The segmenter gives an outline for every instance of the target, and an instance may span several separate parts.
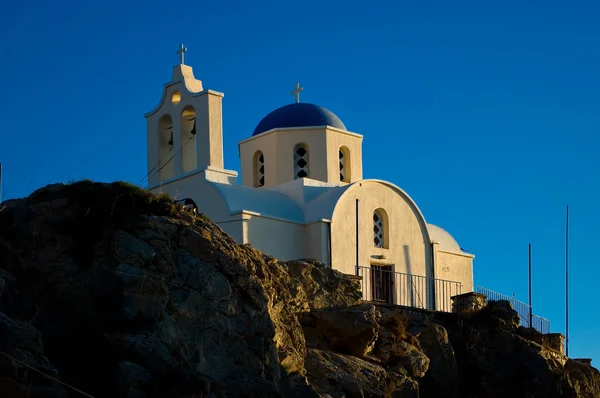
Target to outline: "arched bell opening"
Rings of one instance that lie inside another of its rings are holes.
[[[158,122],[158,145],[159,149],[158,153],[159,157],[159,163],[156,170],[160,181],[166,180],[174,177],[174,163],[172,159],[174,153],[173,144],[174,146],[173,135],[173,122],[170,115],[163,115]]]
[[[180,130],[181,143],[182,147],[181,151],[182,165],[182,170],[184,173],[197,169],[196,136],[196,113],[194,107],[190,105],[188,105],[183,108],[181,115]]]

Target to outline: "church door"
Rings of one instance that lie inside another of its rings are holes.
[[[391,266],[375,265],[371,265],[371,288],[373,301],[381,301],[389,304],[393,304],[393,274]]]

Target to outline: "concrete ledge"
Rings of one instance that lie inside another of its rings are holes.
[[[565,336],[560,333],[550,333],[542,335],[542,345],[547,347],[556,351],[562,355],[564,355],[564,344]]]
[[[452,301],[452,313],[462,314],[466,313],[480,310],[486,306],[487,302],[487,296],[484,294],[474,292],[470,292],[450,297]]]

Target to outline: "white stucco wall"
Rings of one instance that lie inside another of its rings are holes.
[[[238,147],[240,156],[241,177],[242,185],[250,187],[255,187],[255,174],[254,157],[257,151],[261,151],[264,155],[265,169],[265,187],[276,185],[278,180],[277,153],[277,136],[274,134],[264,134],[259,137],[258,136],[241,142]]]
[[[473,274],[472,270],[473,260],[473,255],[454,253],[437,250],[436,257],[435,272],[437,278],[447,280],[459,282],[461,283],[461,293],[473,292]]]
[[[324,128],[316,129],[290,128],[266,132],[243,141],[239,143],[242,179],[242,184],[248,186],[254,186],[254,166],[253,161],[255,153],[259,150],[263,152],[265,159],[265,187],[277,185],[294,180],[294,149],[296,145],[301,143],[307,146],[309,153],[309,178],[325,181],[327,177],[326,168],[326,137]]]
[[[371,265],[383,265],[392,272],[433,277],[432,258],[432,250],[425,220],[416,205],[403,191],[389,183],[368,180],[354,184],[343,193],[334,211],[332,223],[332,251],[333,267],[345,273],[355,274],[356,256],[356,240],[355,213],[356,199],[359,199],[359,265],[367,268],[361,268],[360,273],[363,277],[363,297],[368,300],[372,298],[372,293],[370,283],[372,275],[370,269]],[[394,304],[415,305],[415,300],[419,301],[424,308],[430,308],[432,304],[424,279],[415,278],[411,279],[399,274],[394,274]],[[378,248],[374,246],[373,213],[377,209],[383,209],[387,215],[387,248]],[[406,286],[414,286],[423,284],[420,297],[417,290],[406,292]]]
[[[303,253],[304,243],[304,226],[297,224],[264,217],[258,215],[244,214],[245,219],[243,235],[243,243],[250,243],[250,245],[258,250],[282,260],[290,260],[304,257]]]
[[[223,168],[224,164],[222,130],[222,103],[223,93],[206,90],[195,95],[192,102],[195,106],[196,110],[196,126],[197,130],[196,145],[196,151],[198,155],[198,168],[203,169],[207,167]]]
[[[313,259],[329,265],[329,231],[330,223],[326,222],[314,222],[306,225],[304,228],[305,233],[303,257]]]
[[[439,249],[442,245],[437,242],[433,242],[433,248],[434,266],[436,278],[435,287],[435,301],[438,309],[450,311],[452,307],[452,303],[451,296],[473,291],[473,271],[472,266],[473,256],[462,252],[451,252]]]
[[[240,142],[239,146],[242,180],[242,184],[246,186],[255,186],[255,154],[260,150],[265,158],[265,187],[270,187],[294,180],[294,148],[301,143],[307,145],[309,152],[309,178],[325,182],[339,183],[339,149],[343,146],[347,148],[350,156],[350,174],[351,182],[362,179],[362,135],[332,128],[294,128],[278,129],[263,133]]]
[[[341,147],[347,148],[349,157],[346,161],[347,165],[350,170],[349,182],[354,182],[362,180],[362,135],[335,129],[328,129],[326,134],[327,156],[327,182],[340,182],[339,157],[339,151]]]
[[[451,234],[441,227],[432,224],[428,224],[428,230],[433,243],[435,276],[436,278],[446,280],[460,282],[461,286],[461,293],[465,293],[473,291],[473,263],[474,255],[463,252],[458,243]]]
[[[431,271],[427,268],[431,258],[431,251],[426,226],[417,208],[410,199],[394,188],[381,182],[373,181],[363,181],[352,186],[342,195],[334,211],[332,223],[332,248],[333,266],[342,272],[354,274],[356,241],[355,214],[355,200],[359,198],[359,261],[361,266],[369,266],[374,255],[386,255],[386,262],[394,265],[396,272],[401,272],[431,276]],[[388,216],[389,245],[387,249],[374,247],[373,220],[373,211],[379,208],[384,209]]]

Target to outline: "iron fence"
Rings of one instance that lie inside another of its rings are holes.
[[[385,303],[446,312],[452,312],[452,296],[461,294],[461,283],[453,281],[403,273],[395,272],[388,266],[371,265],[371,267],[359,266],[357,271],[362,278],[362,287],[363,299]]]
[[[512,297],[501,294],[477,285],[476,292],[487,295],[487,300],[505,300],[510,302],[514,310],[519,314],[520,320],[520,324],[525,327],[532,327],[544,334],[549,333],[550,331],[550,321],[544,318],[538,316],[531,313],[531,306]],[[530,315],[531,317],[531,325],[530,322]]]

